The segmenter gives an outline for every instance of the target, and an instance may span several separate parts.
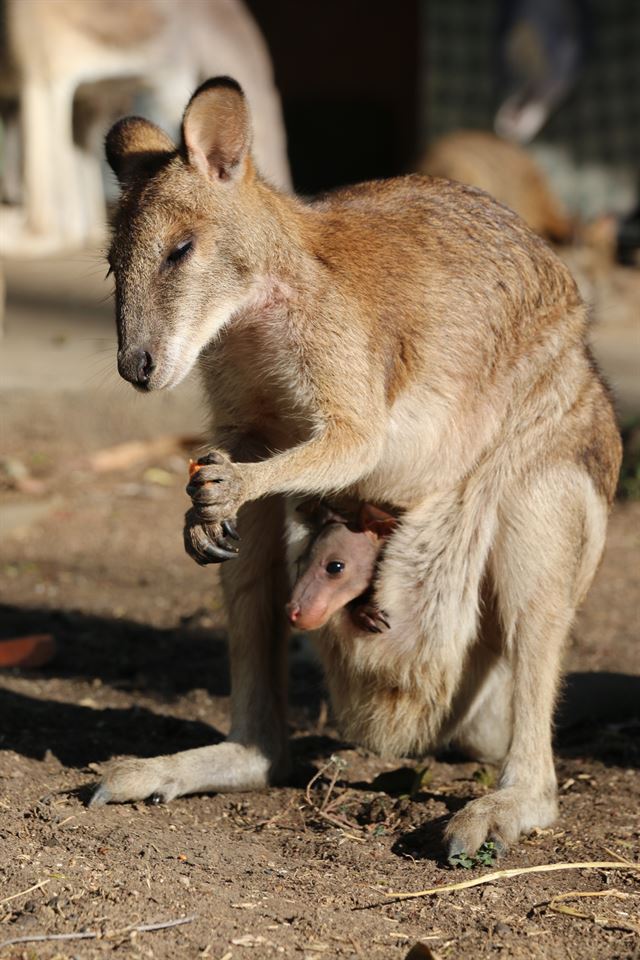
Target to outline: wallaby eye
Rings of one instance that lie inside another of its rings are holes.
[[[193,240],[187,239],[179,244],[166,256],[166,264],[175,264],[182,260],[191,250],[193,247]]]
[[[343,572],[345,568],[345,562],[335,560],[328,563],[325,568],[326,572],[331,576],[339,576]]]

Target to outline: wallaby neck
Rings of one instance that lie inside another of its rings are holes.
[[[324,271],[320,237],[323,214],[319,208],[314,207],[295,196],[278,191],[266,183],[257,183],[255,193],[261,208],[257,238],[259,246],[257,274],[272,278],[293,289],[298,289],[325,285]]]

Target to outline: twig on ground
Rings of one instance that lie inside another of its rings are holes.
[[[314,816],[318,817],[345,831],[362,831],[362,827],[337,814],[328,812],[341,798],[337,797],[329,803],[330,797],[339,776],[346,766],[345,761],[333,754],[328,762],[310,779],[305,788],[305,797],[307,805]],[[333,769],[327,790],[321,804],[315,802],[311,793],[311,789],[324,773],[333,767]],[[362,839],[351,834],[344,834],[352,839]]]
[[[585,898],[616,897],[620,899],[632,898],[633,894],[617,890],[606,890],[602,891],[571,891],[559,894],[555,896],[544,905],[546,909],[554,913],[587,920],[609,929],[618,929],[639,934],[640,926],[628,920],[613,916],[601,915],[594,913],[588,913],[570,906],[562,902],[570,899]]]
[[[328,802],[324,802],[321,807],[325,812],[330,813],[337,807],[343,807],[349,798],[349,802],[354,792],[351,788],[345,788],[340,794],[334,797]]]
[[[348,831],[355,830],[363,832],[363,828],[356,824],[351,823],[347,820],[339,817],[328,814],[314,807],[314,814],[342,830],[343,836],[359,842],[366,842],[365,836],[358,836]]]
[[[570,891],[561,893],[554,896],[547,904],[548,905],[567,899],[601,897],[615,897],[621,899],[626,899],[634,896],[634,894],[629,893],[615,889],[610,890],[596,891]]]
[[[631,866],[638,866],[633,861],[616,851],[612,850],[608,847],[604,847],[605,852],[609,854],[610,856],[617,857],[619,861],[624,862]]]
[[[260,821],[254,827],[255,830],[263,830],[275,824],[289,813],[290,813],[298,798],[294,797],[290,801],[285,808],[266,820]]]
[[[9,946],[21,943],[55,941],[64,941],[86,939],[108,939],[112,935],[95,931],[86,931],[63,934],[45,934],[24,936],[10,939],[0,942],[0,949]],[[174,927],[192,922],[197,918],[193,916],[155,923],[131,925],[123,931],[116,931],[119,936],[125,933],[137,933],[150,932]]]
[[[311,795],[311,789],[316,782],[333,766],[335,766],[335,755],[332,755],[328,762],[320,768],[308,782],[305,788],[305,798],[310,807],[317,807]]]
[[[339,775],[345,769],[346,765],[342,759],[332,754],[330,761],[333,765],[334,769],[325,795],[320,807],[320,811],[325,811]]]
[[[522,868],[513,868],[496,871],[468,880],[414,892],[389,892],[386,900],[375,906],[380,906],[388,902],[418,898],[469,888],[493,882],[500,879],[515,877],[528,874],[581,869],[630,869],[640,871],[640,864],[636,864],[619,860],[620,861],[593,861],[566,863],[555,863]]]
[[[14,894],[0,900],[0,905],[1,905],[32,892],[43,887],[50,882],[50,879],[46,879],[41,881],[27,889]]]
[[[197,919],[196,915],[184,918],[178,918],[173,920],[141,925],[133,925],[128,929],[132,932],[150,932],[162,929],[165,929],[181,925],[192,922]]]

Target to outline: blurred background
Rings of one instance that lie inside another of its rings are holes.
[[[140,397],[117,377],[111,295],[104,257],[109,209],[117,197],[116,184],[103,159],[102,140],[112,121],[127,113],[144,114],[177,135],[182,111],[194,87],[208,76],[227,73],[241,81],[253,110],[257,167],[277,187],[310,195],[359,180],[417,172],[452,177],[484,188],[521,214],[567,260],[591,309],[593,347],[614,391],[627,448],[620,496],[638,497],[640,378],[639,164],[640,144],[640,5],[634,0],[462,0],[307,0],[0,0],[0,173],[3,334],[0,340],[0,520],[3,536],[0,594],[18,617],[26,608],[81,609],[153,622],[194,614],[210,589],[211,572],[198,570],[183,556],[180,536],[186,456],[197,444],[205,422],[195,377],[170,393]]]

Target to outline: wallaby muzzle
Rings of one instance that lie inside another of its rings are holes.
[[[146,390],[151,389],[151,379],[156,365],[153,355],[143,347],[134,346],[121,349],[117,354],[118,371],[121,377],[139,388]]]

